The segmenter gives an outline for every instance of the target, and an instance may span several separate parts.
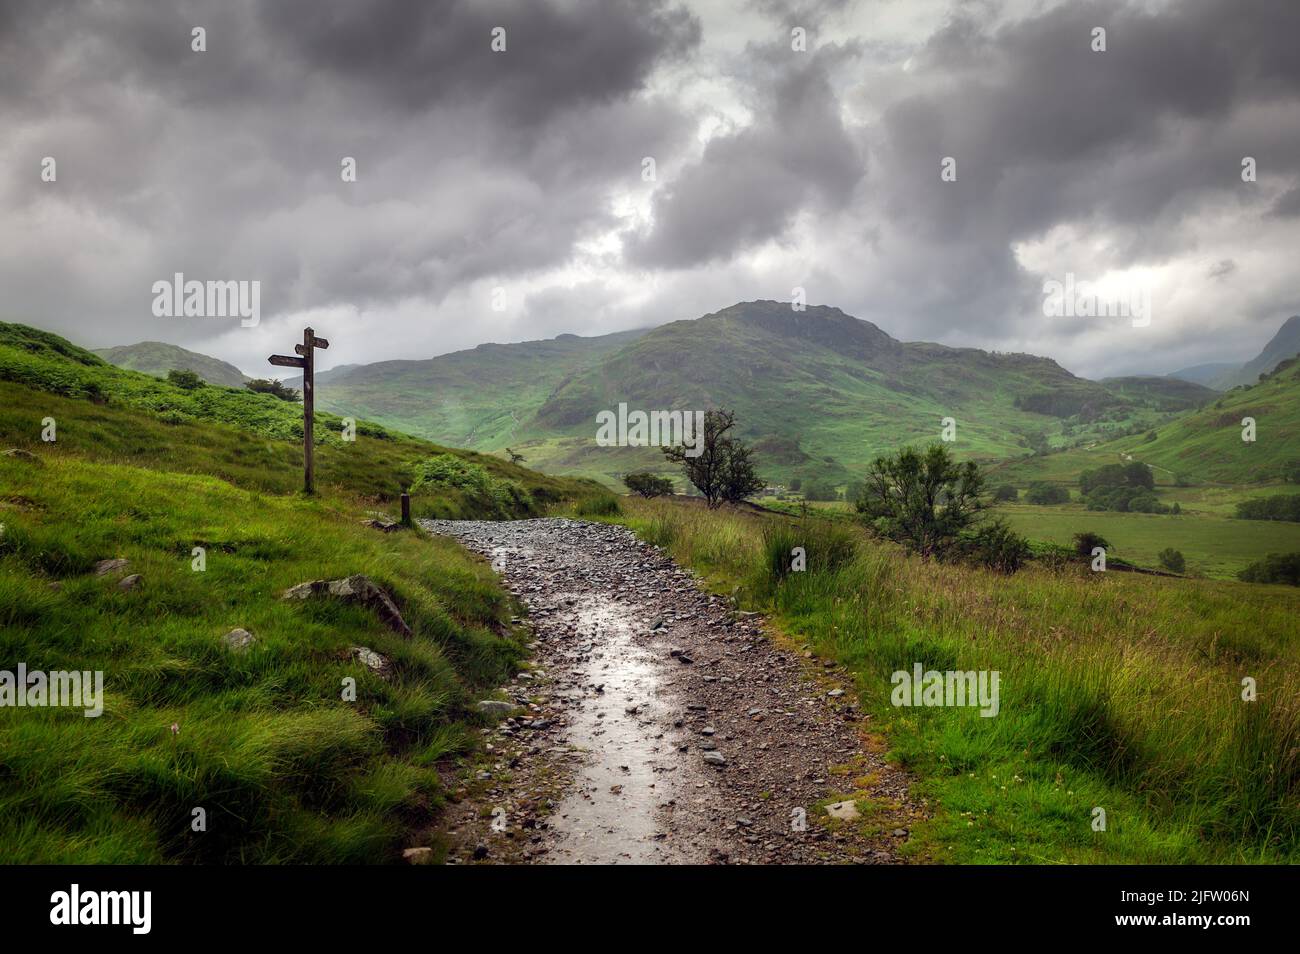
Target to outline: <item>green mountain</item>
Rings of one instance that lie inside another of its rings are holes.
[[[1080,472],[1109,463],[1138,460],[1151,466],[1158,484],[1223,485],[1240,486],[1279,481],[1285,463],[1300,456],[1300,356],[1283,362],[1257,384],[1217,395],[1214,401],[1139,434],[1126,435],[1110,441],[1090,442],[1056,454],[1010,462],[998,467],[999,476],[1017,483],[1043,479],[1075,486]],[[1255,441],[1243,441],[1243,419],[1255,421]]]
[[[191,370],[206,382],[231,387],[241,387],[248,378],[236,367],[226,362],[172,344],[145,341],[135,344],[103,349],[97,349],[93,352],[111,364],[123,368],[138,371],[158,377],[166,377],[170,370]]]
[[[1198,407],[1218,397],[1219,392],[1207,386],[1172,376],[1131,376],[1102,379],[1099,383],[1115,394],[1159,410],[1172,411],[1182,411]]]
[[[589,338],[565,334],[553,339],[512,344],[482,344],[475,348],[423,360],[394,360],[365,365],[347,365],[316,374],[318,407],[399,427],[418,435],[476,449],[498,450],[517,439],[522,418],[534,411],[565,379],[647,333],[642,329]],[[296,387],[301,380],[296,378],[284,383]]]
[[[1279,363],[1300,353],[1300,316],[1291,316],[1283,325],[1257,356],[1238,368],[1224,372],[1209,382],[1211,386],[1221,390],[1227,390],[1237,386],[1254,385],[1261,375],[1272,371]]]
[[[1213,393],[1178,382],[1126,382],[1112,387],[1078,378],[1048,358],[898,341],[873,324],[823,305],[795,313],[786,302],[758,301],[738,304],[698,319],[677,321],[649,330],[586,339],[567,335],[551,341],[485,346],[424,361],[398,361],[360,367],[319,381],[316,397],[321,406],[340,414],[357,414],[434,439],[494,452],[509,446],[545,472],[582,474],[616,485],[620,474],[642,467],[670,471],[657,448],[600,447],[595,444],[596,415],[625,403],[633,410],[733,408],[738,414],[741,435],[756,443],[764,477],[782,481],[795,477],[845,483],[878,454],[904,443],[939,440],[944,417],[956,419],[958,452],[981,458],[1015,457],[1096,429],[1149,426]]]

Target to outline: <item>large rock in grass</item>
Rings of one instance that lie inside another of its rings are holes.
[[[108,559],[98,561],[94,567],[94,571],[97,576],[103,576],[108,574],[125,570],[130,564],[129,560],[120,558]]]
[[[20,460],[38,466],[43,466],[43,461],[36,455],[29,451],[19,448],[11,448],[3,451],[3,456],[13,459]]]
[[[328,596],[367,607],[374,611],[389,628],[406,637],[410,637],[412,633],[392,599],[376,584],[364,575],[357,574],[333,581],[318,580],[301,583],[286,591],[281,598],[303,600],[319,596]]]
[[[482,713],[493,716],[507,716],[521,708],[514,703],[496,700],[482,700],[477,703],[476,708]]]
[[[223,645],[232,652],[243,652],[249,649],[256,640],[250,632],[242,628],[236,628],[225,634],[222,638]]]

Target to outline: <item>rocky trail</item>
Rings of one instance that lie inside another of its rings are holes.
[[[450,808],[451,862],[564,863],[895,863],[921,808],[909,801],[906,776],[885,762],[842,672],[766,629],[762,617],[733,611],[728,600],[702,591],[693,575],[622,527],[550,518],[508,522],[420,521],[427,531],[451,535],[492,562],[507,586],[527,607],[534,638],[531,665],[503,689],[510,702],[483,706],[504,720],[488,733],[487,757],[460,781],[459,798]]]

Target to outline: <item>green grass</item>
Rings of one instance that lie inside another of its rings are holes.
[[[10,862],[359,862],[392,859],[414,817],[431,817],[443,794],[431,757],[445,753],[449,728],[464,740],[467,702],[506,679],[521,651],[505,625],[512,609],[485,567],[449,542],[409,532],[383,534],[360,527],[360,507],[242,490],[215,478],[167,473],[44,454],[45,465],[0,457],[4,534],[0,541],[0,622],[5,632],[0,669],[103,670],[107,708],[98,720],[66,709],[4,709],[0,751],[0,855]],[[283,602],[277,594],[303,580],[344,576],[363,571],[394,595],[416,636],[408,641],[388,631],[373,613],[331,601]],[[139,591],[119,592],[115,579],[92,573],[95,560],[124,556],[144,579]],[[385,683],[348,657],[355,645],[371,647],[394,661],[395,679]],[[245,656],[226,651],[219,637],[237,626],[250,630],[258,641]],[[188,820],[194,807],[207,809],[208,832],[191,833]],[[342,678],[358,680],[358,702],[341,700]],[[205,572],[191,569],[194,546],[207,548]]]
[[[1300,524],[1241,520],[1205,514],[1161,515],[1088,511],[1079,505],[1039,506],[1016,504],[998,506],[997,510],[1014,529],[1034,540],[1069,545],[1076,533],[1090,530],[1099,533],[1112,545],[1112,555],[1143,567],[1158,567],[1157,554],[1168,547],[1181,551],[1186,559],[1188,574],[1234,580],[1238,571],[1270,552],[1282,553],[1300,551]]]
[[[1290,588],[1035,566],[1009,577],[974,568],[926,563],[858,534],[855,557],[844,560],[841,523],[829,538],[821,518],[800,521],[748,512],[713,512],[676,502],[628,500],[626,521],[643,537],[659,543],[746,607],[771,612],[781,630],[854,673],[862,703],[896,760],[918,778],[918,792],[935,807],[933,818],[912,830],[917,857],[941,862],[1152,863],[1297,862],[1300,854],[1300,592]],[[972,709],[892,707],[889,675],[916,662],[928,668],[1001,671],[1001,712],[983,719]],[[808,539],[809,571],[781,576],[772,572],[773,521],[782,524],[780,546],[799,536]],[[1254,704],[1241,701],[1241,679],[1254,677],[1262,692]],[[1092,831],[1093,808],[1107,811],[1107,832]],[[814,551],[829,547],[840,555],[818,567]]]
[[[408,529],[384,534],[361,524],[375,507],[394,515],[396,498],[427,460],[446,452],[497,484],[517,487],[517,515],[605,493],[586,482],[540,475],[494,458],[445,448],[362,425],[356,443],[323,438],[318,445],[318,495],[301,495],[301,442],[293,438],[290,418],[302,408],[234,389],[207,388],[203,413],[172,416],[157,403],[190,407],[186,391],[113,367],[60,339],[17,326],[0,326],[0,450],[17,447],[36,457],[0,454],[0,670],[101,670],[105,681],[105,711],[99,719],[65,708],[0,708],[0,858],[15,863],[243,863],[392,861],[410,844],[439,844],[436,817],[446,796],[438,767],[476,745],[478,721],[470,704],[509,678],[523,652],[508,619],[519,610],[484,563],[451,541]],[[285,602],[279,593],[296,583],[365,573],[392,595],[413,633],[409,640],[390,632],[373,612],[327,599]],[[438,485],[415,492],[415,513],[465,517],[500,516],[504,505],[459,488]],[[92,571],[96,560],[126,557],[143,585],[127,592]],[[355,645],[388,656],[393,674],[387,682],[352,659]],[[250,630],[257,640],[247,654],[230,653],[220,638],[234,627]],[[57,441],[41,441],[42,420],[56,420]],[[207,832],[190,830],[195,808],[206,810]],[[356,679],[356,701],[343,699],[344,679]],[[193,548],[205,549],[206,569],[193,569]]]

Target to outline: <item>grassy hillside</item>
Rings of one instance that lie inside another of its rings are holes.
[[[1196,411],[1154,428],[1155,438],[1150,441],[1145,433],[1032,459],[1011,462],[1000,469],[1003,476],[1022,481],[1037,479],[1074,484],[1080,471],[1133,458],[1150,464],[1159,483],[1173,485],[1179,477],[1192,484],[1256,484],[1278,479],[1284,462],[1297,456],[1300,445],[1300,361],[1282,364],[1275,372],[1253,387],[1232,390]],[[1256,420],[1256,441],[1242,441],[1242,420],[1248,416]]]
[[[231,387],[242,387],[246,377],[237,367],[218,359],[173,345],[160,342],[141,342],[136,344],[96,350],[92,352],[115,366],[143,372],[158,377],[166,377],[170,370],[191,370],[206,382]]]
[[[745,512],[711,512],[670,501],[628,501],[630,526],[701,572],[718,592],[735,594],[742,606],[769,611],[797,648],[839,661],[855,674],[862,704],[891,757],[916,774],[935,815],[910,833],[920,857],[944,862],[1009,863],[1136,863],[1297,862],[1300,850],[1300,591],[1290,588],[1033,567],[1010,577],[978,569],[922,562],[849,526],[829,527],[824,520],[792,521]],[[968,708],[895,708],[890,704],[891,674],[917,663],[933,669],[996,670],[1001,673],[999,714],[989,719]],[[771,571],[793,544],[806,546],[809,570],[776,578]],[[1258,681],[1259,701],[1241,701],[1241,679],[1248,674]],[[1106,810],[1106,831],[1092,830],[1096,807]],[[840,554],[830,567],[818,562],[821,554]],[[871,802],[870,778],[856,795]]]
[[[479,721],[471,705],[509,677],[523,653],[509,620],[517,610],[485,565],[452,543],[411,530],[384,533],[362,524],[376,507],[395,514],[394,498],[430,460],[446,452],[526,491],[517,512],[538,512],[551,501],[589,496],[593,487],[367,427],[354,444],[324,429],[318,453],[319,495],[301,496],[301,444],[292,440],[294,406],[252,392],[210,388],[191,393],[106,363],[58,338],[18,326],[0,327],[0,452],[0,493],[0,670],[102,670],[106,711],[88,720],[79,708],[6,708],[0,740],[0,855],[10,862],[366,862],[394,860],[412,844],[438,847],[437,812],[447,793],[438,768],[476,744]],[[330,599],[283,601],[279,594],[299,582],[365,574],[392,596],[413,636],[396,635],[374,611]],[[416,497],[417,514],[489,517],[483,496],[454,487],[428,484]],[[256,640],[244,653],[227,649],[222,637],[238,627]],[[121,558],[131,563],[117,573],[96,574],[97,561]],[[363,663],[358,646],[385,658],[382,675]],[[40,440],[45,417],[56,421],[56,442]],[[206,832],[192,830],[195,807],[206,811]],[[344,698],[344,679],[356,680],[355,701]],[[140,574],[137,587],[122,589],[123,574]],[[203,548],[205,565],[195,569],[194,547]]]
[[[1216,399],[1220,393],[1209,387],[1172,377],[1140,376],[1101,379],[1099,383],[1115,394],[1157,410],[1170,411],[1180,411],[1197,408]]]
[[[509,344],[484,344],[475,348],[424,360],[389,361],[326,372],[317,376],[317,406],[342,414],[359,416],[435,440],[478,449],[499,450],[519,437],[520,416],[540,406],[553,389],[568,376],[641,335],[640,330],[587,338],[567,334],[548,340]]]

